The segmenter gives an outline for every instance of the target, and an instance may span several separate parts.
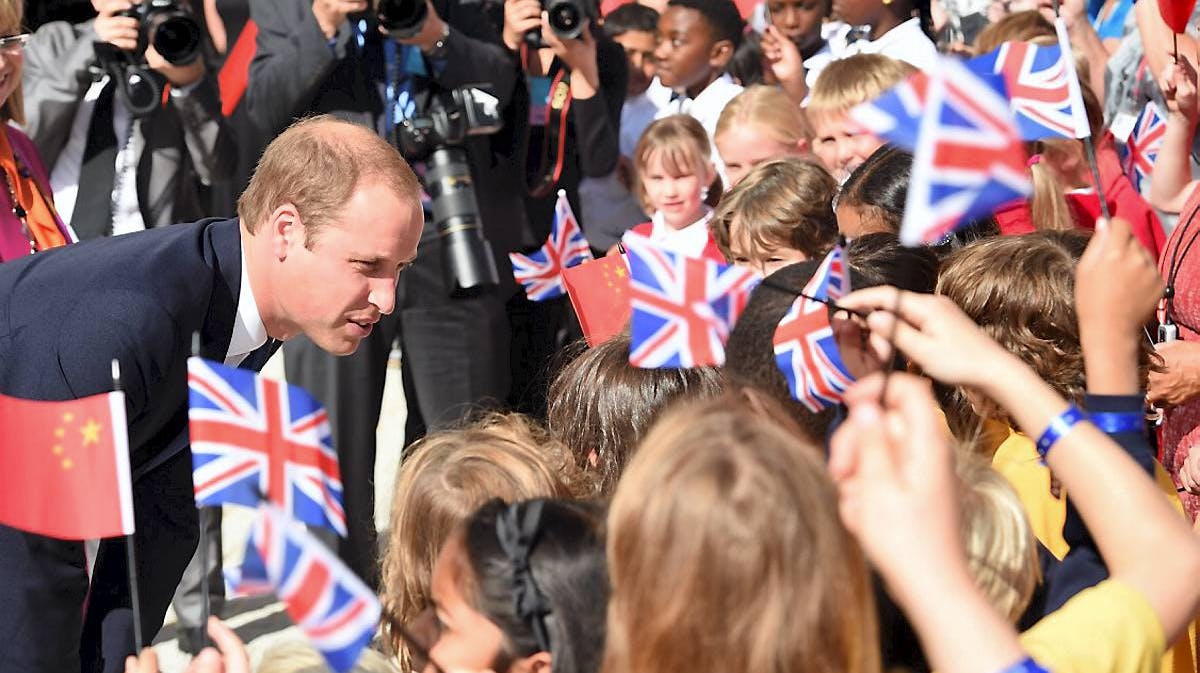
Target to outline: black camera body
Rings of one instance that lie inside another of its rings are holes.
[[[106,42],[95,42],[95,49],[99,67],[118,83],[117,93],[135,118],[142,118],[153,112],[161,103],[164,83],[161,78],[150,70],[145,59],[145,50],[151,46],[167,61],[175,65],[188,65],[201,56],[202,31],[183,0],[144,0],[121,13],[121,15],[139,20],[139,36],[137,48],[133,51],[123,51]]]
[[[424,112],[403,121],[396,127],[395,144],[408,160],[425,162],[424,185],[432,201],[431,208],[435,226],[441,239],[447,284],[454,296],[470,295],[499,284],[499,277],[491,247],[484,234],[468,156],[462,144],[469,136],[485,135],[497,132],[503,125],[497,98],[481,88],[461,87],[432,96]]]
[[[398,39],[407,39],[419,33],[427,17],[428,11],[424,0],[379,0],[377,8],[380,23],[391,36]],[[585,19],[595,20],[597,12],[591,0],[542,0],[543,9],[547,12],[549,25],[556,35],[562,39],[575,39],[581,35]],[[538,48],[546,46],[541,39],[540,30],[531,30],[525,36],[525,41]]]
[[[579,38],[584,28],[584,22],[589,19],[596,20],[593,3],[588,0],[542,0],[542,6],[547,15],[547,22],[556,36],[563,40]],[[543,48],[547,46],[541,36],[541,31],[535,29],[527,32],[524,37],[526,43],[535,48]]]
[[[187,65],[199,57],[202,35],[200,26],[192,16],[186,5],[180,0],[144,0],[139,4],[135,4],[120,15],[139,20],[139,41],[138,54],[143,53],[148,46],[152,46],[165,60],[174,65]]]

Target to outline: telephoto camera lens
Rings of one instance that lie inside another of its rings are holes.
[[[403,39],[412,37],[420,32],[427,18],[428,12],[425,0],[380,0],[378,6],[378,15],[381,26],[394,38]]]
[[[175,65],[186,65],[192,62],[199,56],[201,40],[200,28],[193,18],[186,13],[178,10],[168,11],[150,15],[148,23],[149,42],[164,59]]]
[[[548,23],[557,36],[562,39],[576,39],[581,35],[587,14],[580,0],[549,0],[545,5],[548,17]]]
[[[470,294],[498,284],[499,278],[492,249],[483,234],[481,221],[466,151],[460,147],[441,147],[433,151],[427,164],[426,185],[431,198],[434,222],[442,243],[443,259],[448,287],[454,295]]]

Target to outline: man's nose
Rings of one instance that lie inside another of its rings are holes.
[[[396,299],[396,280],[389,278],[379,278],[370,280],[371,286],[368,301],[379,310],[381,314],[388,315],[392,313],[395,307]]]

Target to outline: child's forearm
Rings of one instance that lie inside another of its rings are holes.
[[[1167,125],[1159,152],[1155,160],[1149,200],[1153,206],[1167,212],[1179,213],[1193,186],[1191,176],[1190,150],[1194,139],[1195,129],[1195,122],[1180,112],[1168,113]]]

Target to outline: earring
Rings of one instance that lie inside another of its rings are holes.
[[[709,192],[709,187],[705,187],[700,190],[700,199],[702,202],[706,202],[708,198]]]

